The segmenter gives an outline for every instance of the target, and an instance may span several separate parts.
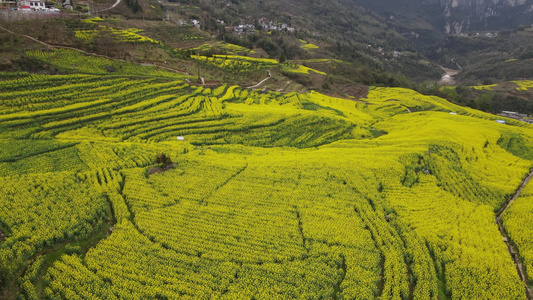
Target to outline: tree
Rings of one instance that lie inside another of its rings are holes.
[[[279,59],[279,63],[284,63],[286,59],[284,51],[282,51],[280,56]]]
[[[488,93],[486,93],[478,97],[474,100],[476,105],[475,108],[487,112],[493,112],[492,109],[492,101],[493,95]]]
[[[142,7],[139,3],[138,0],[126,0],[125,2],[128,8],[130,8],[134,14],[135,13],[141,12],[143,11]]]
[[[158,155],[156,159],[157,163],[160,163],[162,168],[167,168],[173,164],[173,163],[170,157],[163,153],[162,153]]]

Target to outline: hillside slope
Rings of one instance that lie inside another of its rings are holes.
[[[456,67],[451,59],[469,58],[461,64],[465,71],[476,74],[480,83],[489,78],[501,80],[516,80],[529,76],[530,71],[516,72],[502,64],[506,59],[531,58],[530,40],[522,32],[530,27],[533,16],[532,0],[514,1],[438,1],[404,0],[397,1],[381,0],[372,1],[362,0],[320,2],[309,0],[286,1],[282,0],[260,1],[256,0],[236,1],[196,1],[175,0],[161,3],[171,21],[180,22],[196,19],[200,21],[200,27],[221,39],[250,48],[263,48],[271,58],[285,57],[289,59],[334,58],[360,66],[395,74],[399,72],[416,82],[430,81],[435,82],[441,77],[442,71],[437,64]],[[478,79],[471,76],[456,78],[462,82],[470,82]],[[236,26],[251,26],[248,32],[234,31]],[[298,42],[307,43],[316,48],[307,48]],[[488,67],[493,66],[497,62],[499,66],[487,72]],[[461,51],[456,55],[454,49],[450,50],[454,45]],[[453,38],[462,35],[479,38]],[[284,30],[270,29],[284,26]],[[477,62],[470,64],[470,57]]]
[[[305,298],[351,299],[356,298],[472,299],[477,298],[526,299],[526,292],[496,225],[495,214],[517,188],[533,164],[529,153],[533,147],[532,126],[510,120],[505,124],[498,123],[495,116],[452,104],[442,99],[399,88],[371,88],[366,98],[350,100],[330,97],[316,92],[300,93],[265,92],[226,85],[208,88],[189,84],[187,75],[155,68],[83,56],[75,51],[57,50],[53,53],[36,51],[27,54],[71,71],[68,75],[42,75],[26,73],[1,73],[0,152],[0,227],[5,236],[0,243],[0,273],[5,297],[72,299],[77,298],[207,298],[240,299]],[[528,271],[533,268],[528,242],[515,243]],[[163,152],[176,164],[158,169],[155,160]],[[504,221],[509,231],[516,222],[512,210]],[[518,230],[509,236],[523,236],[528,232]]]

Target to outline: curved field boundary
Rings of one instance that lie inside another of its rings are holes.
[[[511,244],[507,235],[504,230],[503,226],[501,222],[501,217],[504,212],[510,207],[511,203],[519,197],[523,188],[527,185],[533,176],[533,168],[528,175],[524,180],[513,196],[509,199],[496,215],[496,222],[503,239],[507,246],[509,252],[515,264],[518,273],[520,278],[523,282],[526,289],[526,294],[529,300],[533,300],[533,289],[529,288],[527,284],[528,280],[524,267],[516,250]]]

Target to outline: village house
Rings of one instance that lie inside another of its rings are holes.
[[[39,11],[47,11],[51,8],[53,8],[53,2],[45,2],[45,0],[0,0],[0,9],[6,10]]]
[[[503,112],[498,115],[502,116],[507,117],[515,119],[521,119],[527,117],[527,114],[520,113],[511,111],[501,111]]]
[[[254,33],[255,29],[255,26],[250,24],[245,24],[243,25],[239,25],[235,27],[234,26],[234,31],[239,34],[246,33]]]
[[[200,21],[195,19],[190,19],[191,24],[197,28],[200,29]]]
[[[46,10],[45,0],[19,0],[17,4],[18,7],[21,8],[30,8],[31,10],[42,11]]]
[[[497,115],[501,116],[511,118],[516,120],[528,123],[533,123],[533,119],[529,119],[527,114],[510,111],[503,111],[499,114]]]

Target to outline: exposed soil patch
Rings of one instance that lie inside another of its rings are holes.
[[[451,76],[454,76],[461,72],[461,70],[457,70],[446,68],[442,68],[445,72],[447,74]]]
[[[162,173],[171,169],[175,167],[177,165],[174,163],[169,165],[161,167],[152,167],[148,169],[148,174],[151,175],[158,173]]]
[[[456,83],[453,77],[462,71],[460,70],[455,70],[442,67],[441,67],[445,73],[439,81],[438,84],[441,85],[453,85]]]
[[[151,175],[158,173],[160,173],[164,172],[164,169],[160,167],[153,167],[149,169],[148,172]]]
[[[332,88],[332,92],[324,91],[323,93],[330,96],[347,99],[359,102],[366,102],[359,99],[367,98],[369,90],[368,86],[362,85],[342,84],[344,85],[336,85]]]

